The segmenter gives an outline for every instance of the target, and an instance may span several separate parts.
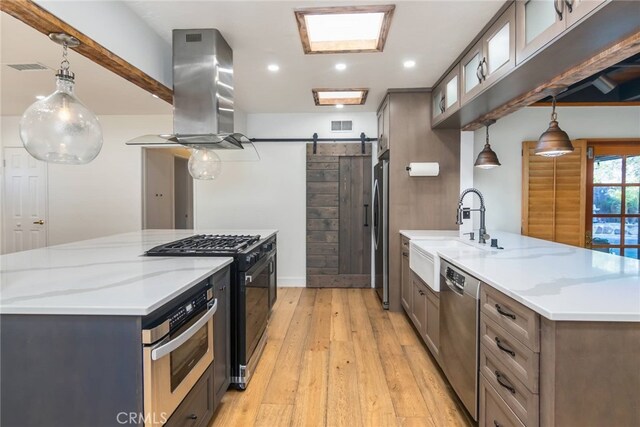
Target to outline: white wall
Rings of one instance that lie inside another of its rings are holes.
[[[49,205],[48,216],[49,244],[52,245],[141,229],[141,148],[126,146],[125,141],[144,134],[170,132],[172,128],[171,116],[102,116],[98,117],[103,127],[104,144],[101,153],[92,163],[79,166],[48,164],[48,195]],[[18,133],[19,117],[3,116],[1,120],[0,147],[12,147],[22,146]]]
[[[521,142],[531,140],[537,140],[542,132],[547,129],[550,118],[550,108],[542,107],[529,107],[505,117],[490,127],[490,144],[498,156],[502,166],[491,170],[474,169],[474,185],[485,195],[487,210],[487,227],[489,235],[493,229],[520,233],[521,211],[521,173],[522,169]],[[557,109],[560,127],[567,132],[571,139],[586,138],[611,138],[640,137],[640,107],[561,107]],[[474,159],[485,144],[485,128],[475,132]],[[477,217],[474,222],[477,226]]]
[[[221,177],[214,181],[197,181],[195,187],[196,209],[196,228],[275,228],[279,230],[278,241],[278,264],[279,286],[305,286],[306,252],[306,144],[298,142],[255,143],[261,158],[259,162],[224,163]],[[246,132],[248,137],[263,138],[310,138],[315,131],[321,138],[358,137],[361,131],[374,138],[377,130],[376,113],[328,113],[324,114],[248,114]],[[353,120],[353,133],[330,133],[330,120]]]
[[[281,285],[304,285],[306,273],[306,144],[298,142],[276,142],[272,143],[255,143],[262,160],[255,162],[224,162],[222,175],[215,181],[196,181],[194,190],[196,202],[195,228],[275,228],[279,230],[279,280]],[[101,153],[91,164],[80,166],[49,165],[49,244],[56,244],[141,229],[141,148],[123,145],[128,139],[145,134],[170,133],[172,129],[172,116],[101,116],[104,135],[104,145]],[[322,138],[358,137],[361,131],[373,138],[377,132],[377,122],[375,113],[327,113],[321,114],[244,114],[235,129],[257,138],[310,138],[315,131]],[[21,146],[17,129],[19,117],[5,117],[1,118],[2,130],[0,144],[7,146]],[[331,133],[330,120],[353,120],[353,133]]]

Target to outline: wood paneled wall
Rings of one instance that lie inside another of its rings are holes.
[[[432,130],[430,125],[431,109],[431,92],[390,92],[389,97],[390,118],[389,131],[390,146],[389,219],[389,299],[389,309],[395,311],[400,311],[401,258],[400,254],[401,242],[399,233],[400,229],[457,230],[459,226],[455,225],[457,203],[460,192],[460,130]],[[406,167],[411,162],[440,162],[440,174],[436,177],[409,177]]]

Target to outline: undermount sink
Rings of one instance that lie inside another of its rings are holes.
[[[472,250],[479,250],[481,249],[471,244],[465,243],[457,239],[446,239],[411,240],[410,245],[410,267],[430,288],[436,292],[440,292],[440,259],[436,252],[440,248],[462,248]]]

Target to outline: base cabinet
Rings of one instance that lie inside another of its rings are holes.
[[[427,316],[425,332],[423,337],[428,347],[436,358],[439,356],[439,319],[440,301],[438,293],[435,292],[427,287]]]
[[[640,409],[637,391],[640,387],[640,322],[554,321],[545,318],[488,285],[482,284],[480,299],[480,426],[494,427],[499,426],[555,427],[568,426],[636,426],[640,420]]]
[[[208,426],[214,412],[213,393],[214,395],[214,370],[213,365],[211,365],[167,421],[164,425],[166,427],[204,427]]]
[[[439,295],[421,280],[421,278],[408,267],[410,258],[406,257],[407,271],[405,274],[404,263],[402,272],[403,280],[402,284],[403,302],[403,306],[407,314],[411,320],[420,336],[436,359],[439,357]],[[406,292],[407,298],[404,297]]]
[[[217,408],[230,383],[231,367],[230,340],[230,287],[227,275],[227,280],[217,283],[214,292],[218,302],[218,307],[214,319],[214,360],[213,364],[214,376],[214,408]]]
[[[413,292],[411,274],[409,259],[409,239],[403,236],[401,250],[401,302],[403,307],[407,313],[410,313],[413,299]]]

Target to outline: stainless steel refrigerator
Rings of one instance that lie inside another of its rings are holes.
[[[374,279],[376,291],[382,302],[383,308],[388,309],[389,305],[389,237],[388,211],[389,199],[388,191],[389,169],[389,161],[385,159],[380,159],[374,168],[373,211],[373,236],[375,255],[374,260],[375,270],[375,275]]]

